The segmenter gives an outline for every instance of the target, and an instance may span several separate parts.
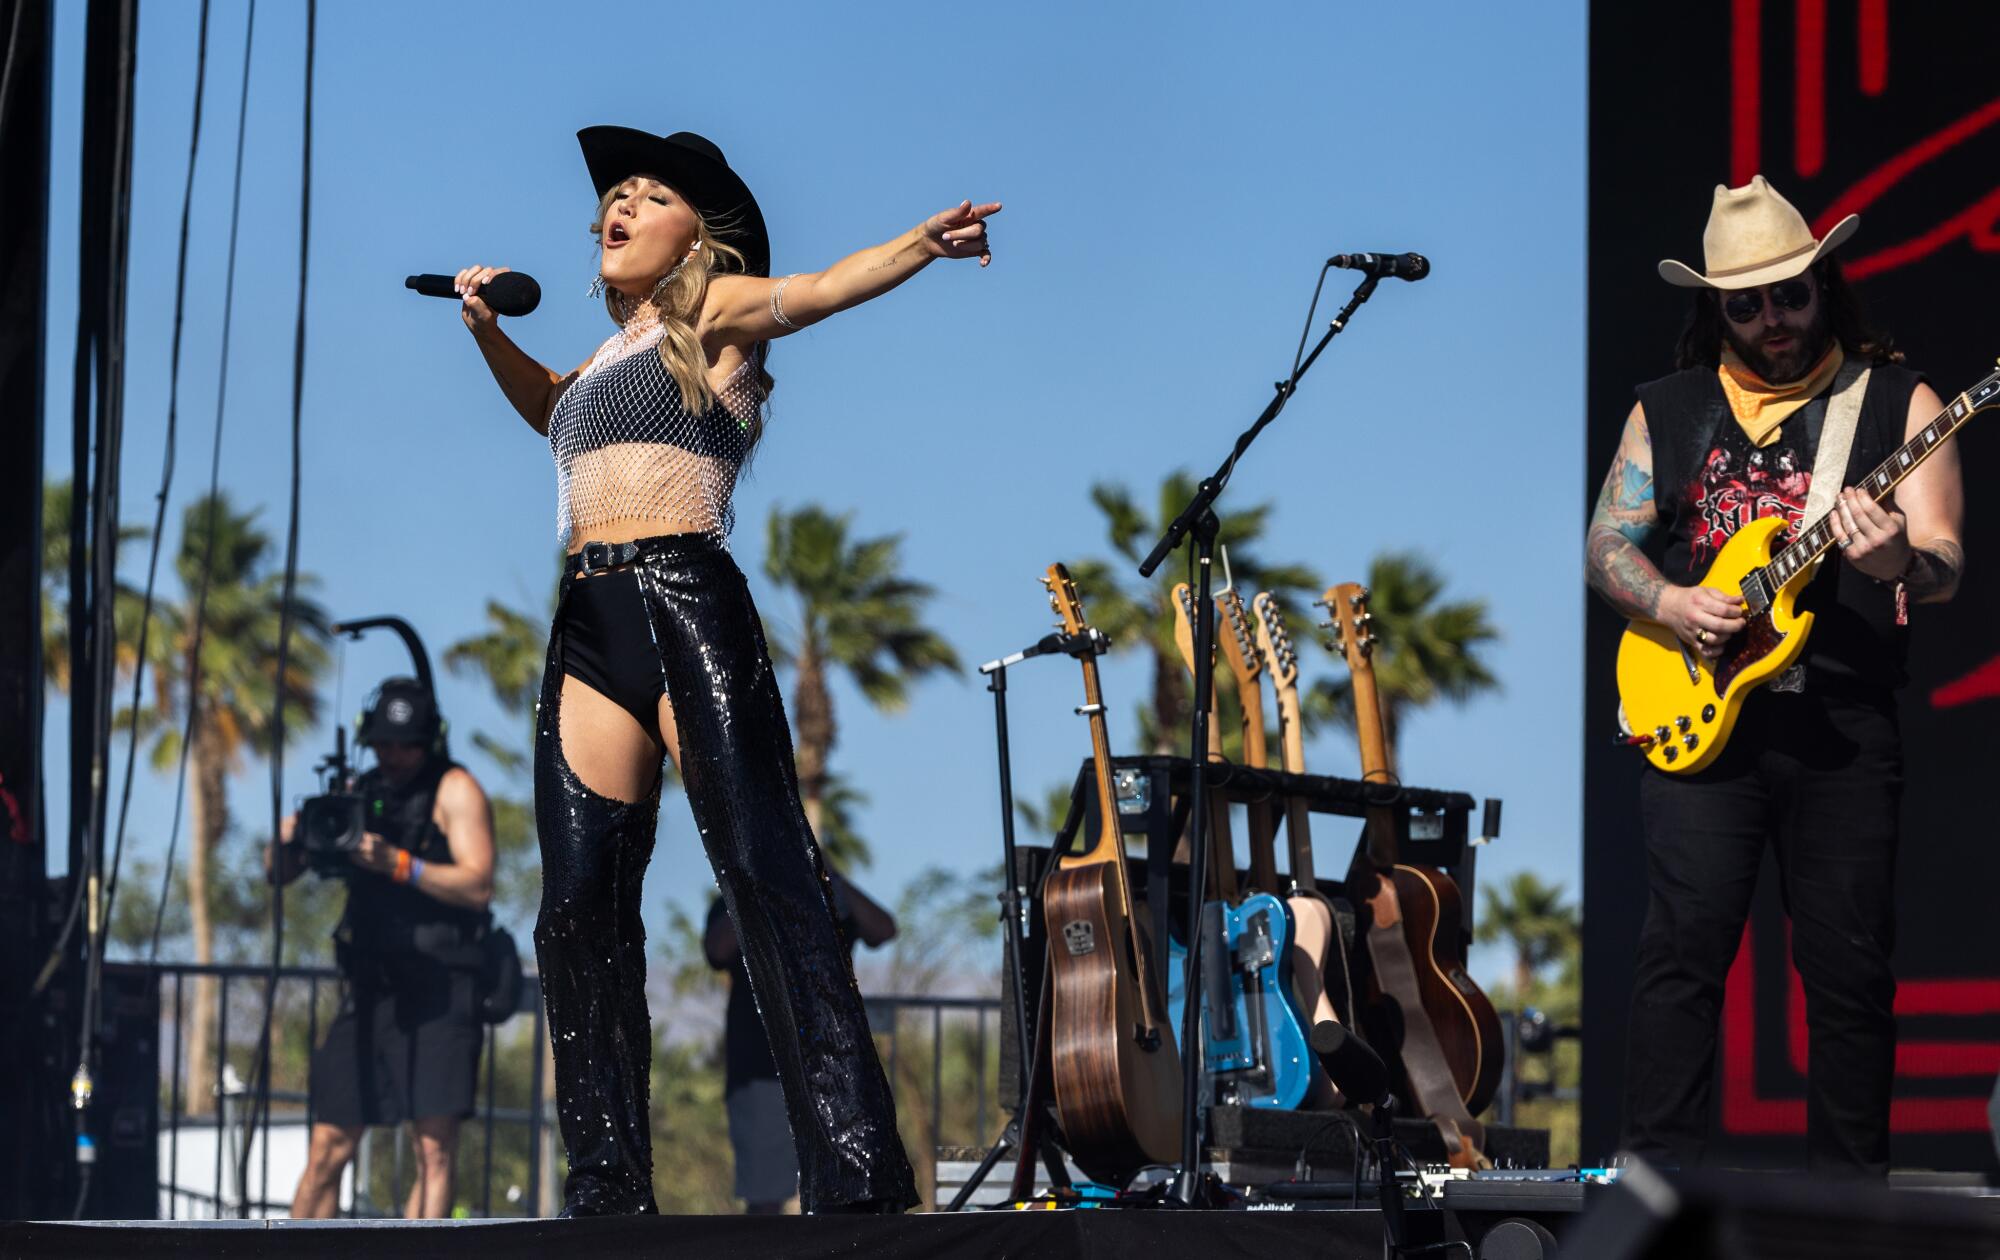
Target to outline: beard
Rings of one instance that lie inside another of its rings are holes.
[[[1723,326],[1725,340],[1747,367],[1769,384],[1780,385],[1795,381],[1805,376],[1825,355],[1831,343],[1830,320],[1823,299],[1817,306],[1812,322],[1802,334],[1785,328],[1776,333],[1764,332],[1756,342],[1747,341],[1725,318]],[[1762,341],[1770,336],[1793,336],[1792,345],[1774,353],[1762,349]]]

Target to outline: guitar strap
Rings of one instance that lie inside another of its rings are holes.
[[[1855,360],[1848,359],[1837,374],[1820,429],[1808,495],[1800,520],[1799,529],[1808,528],[1827,515],[1833,508],[1845,478],[1871,369],[1857,366]],[[1771,691],[1802,693],[1805,683],[1806,665],[1801,659],[1769,683]]]
[[[1435,1028],[1423,1004],[1414,961],[1403,932],[1399,903],[1388,872],[1381,872],[1379,891],[1370,901],[1375,917],[1366,938],[1380,988],[1396,1002],[1403,1016],[1402,1065],[1418,1108],[1438,1129],[1452,1167],[1475,1169],[1492,1166],[1483,1153],[1484,1127],[1468,1113],[1442,1051]]]
[[[1867,367],[1857,368],[1853,360],[1848,360],[1837,375],[1819,436],[1808,496],[1801,519],[1801,527],[1810,526],[1830,511],[1843,485],[1870,373]]]

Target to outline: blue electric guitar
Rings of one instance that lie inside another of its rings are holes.
[[[1213,796],[1209,870],[1217,897],[1203,904],[1201,998],[1204,1009],[1204,1065],[1219,1102],[1273,1109],[1295,1109],[1307,1095],[1315,1065],[1287,978],[1293,933],[1290,909],[1283,900],[1263,891],[1238,900],[1226,804]],[[1182,941],[1169,940],[1168,999],[1170,1011],[1179,1012],[1187,988],[1187,949]],[[1186,584],[1176,586],[1176,640],[1191,670],[1193,661],[1193,599]],[[1221,760],[1219,727],[1211,713],[1209,759]],[[1169,1020],[1178,1039],[1181,1025],[1177,1017]]]

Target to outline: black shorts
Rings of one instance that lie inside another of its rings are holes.
[[[347,1128],[398,1124],[418,1118],[472,1116],[482,1032],[475,1005],[476,974],[421,958],[398,958],[391,968],[361,963],[346,969],[341,1008],[311,1062],[311,1086],[314,1120]]]
[[[659,718],[659,703],[665,692],[664,677],[651,626],[651,616],[633,570],[625,569],[572,581],[560,614],[563,619],[561,669],[627,710],[648,736],[663,744]]]

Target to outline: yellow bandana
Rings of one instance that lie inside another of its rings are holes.
[[[1762,447],[1774,442],[1784,420],[1808,403],[1831,383],[1844,362],[1844,354],[1837,340],[1816,366],[1801,380],[1781,386],[1770,385],[1754,372],[1726,344],[1722,351],[1718,374],[1733,415],[1754,446]]]

